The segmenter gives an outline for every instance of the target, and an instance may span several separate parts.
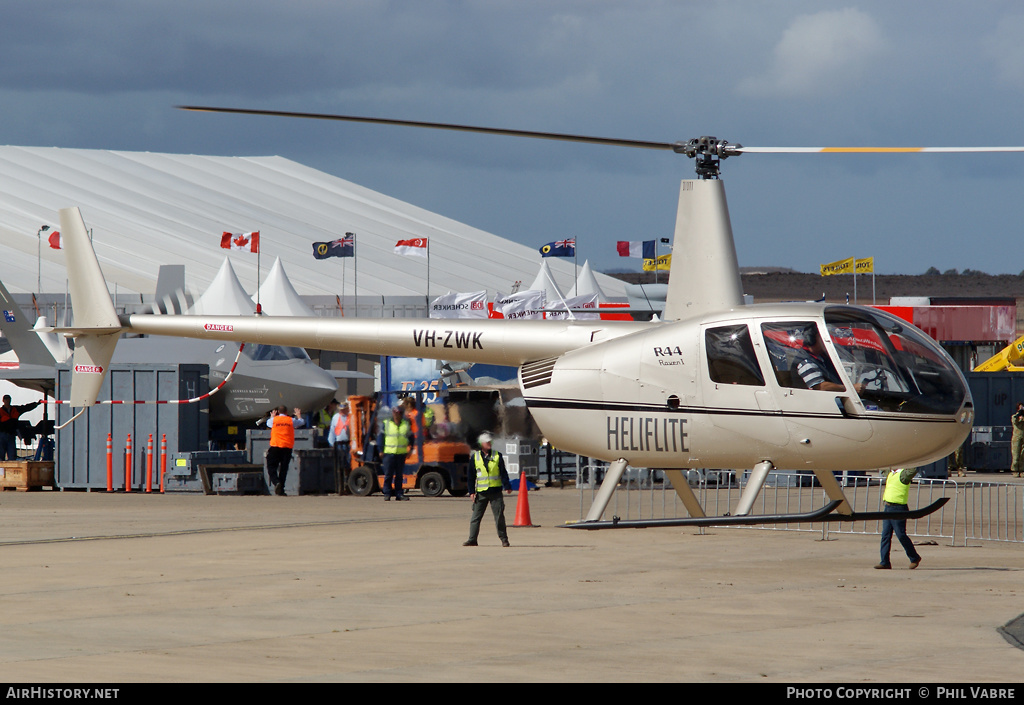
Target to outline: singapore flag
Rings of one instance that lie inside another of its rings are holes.
[[[425,238],[416,238],[418,239],[402,240],[398,241],[394,250],[395,254],[410,256],[427,257],[427,246],[428,240]]]

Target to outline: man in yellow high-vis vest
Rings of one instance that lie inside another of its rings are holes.
[[[384,473],[384,482],[382,490],[386,501],[390,501],[393,495],[397,501],[405,501],[409,499],[404,496],[403,482],[406,457],[411,448],[411,424],[404,417],[402,406],[396,404],[391,410],[391,418],[385,419],[381,425],[381,431],[378,440],[382,448],[382,469]]]
[[[473,453],[471,457],[471,467],[476,471],[471,486],[471,497],[474,503],[470,526],[469,538],[462,546],[476,546],[481,521],[486,508],[490,505],[499,538],[503,547],[510,547],[504,515],[504,501],[502,495],[503,488],[510,495],[512,490],[503,458],[499,452],[492,450],[493,435],[486,432],[480,435],[478,439],[480,450]]]
[[[906,532],[906,519],[884,519],[883,523],[880,548],[880,563],[874,566],[877,569],[891,569],[890,556],[891,540],[894,532],[910,560],[910,570],[916,569],[921,564],[921,557]],[[906,512],[908,507],[909,489],[911,482],[918,470],[914,468],[907,469],[895,468],[890,470],[886,478],[883,496],[883,512]]]

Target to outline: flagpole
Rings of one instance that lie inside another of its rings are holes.
[[[573,249],[574,253],[574,282],[573,287],[575,291],[575,295],[579,296],[578,283],[578,239],[574,237],[574,245]]]
[[[257,245],[257,283],[256,298],[257,296],[256,305],[256,312],[258,316],[262,314],[260,299],[260,267],[261,247]]]
[[[353,242],[353,253],[354,275],[354,295],[355,317],[358,317],[358,260],[356,250],[356,234],[352,232]]]
[[[429,295],[430,271],[430,254],[429,239],[426,240],[427,260],[426,289],[425,303],[428,308],[430,304]]]
[[[659,239],[655,238],[654,243],[654,264],[655,280],[655,284],[659,283],[658,282],[658,245],[658,240]]]

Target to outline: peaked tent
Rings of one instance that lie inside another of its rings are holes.
[[[314,311],[303,301],[288,278],[280,259],[277,258],[269,273],[253,298],[260,303],[263,313],[276,316],[315,316]]]
[[[525,289],[532,290],[541,290],[545,292],[548,302],[563,300],[564,296],[554,279],[551,272],[546,259],[542,259],[540,268],[532,284]]]
[[[587,260],[584,264],[576,281],[569,293],[569,297],[597,295],[597,299],[598,303],[605,303],[609,300],[601,288]]]
[[[255,305],[240,283],[228,258],[225,257],[222,265],[213,281],[204,293],[194,304],[189,313],[199,315],[249,315],[255,313]]]

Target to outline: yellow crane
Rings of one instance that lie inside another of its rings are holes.
[[[1017,371],[1024,371],[1024,366],[1016,364],[1024,359],[1024,336],[1022,336],[995,355],[975,367],[973,371],[978,372]]]

